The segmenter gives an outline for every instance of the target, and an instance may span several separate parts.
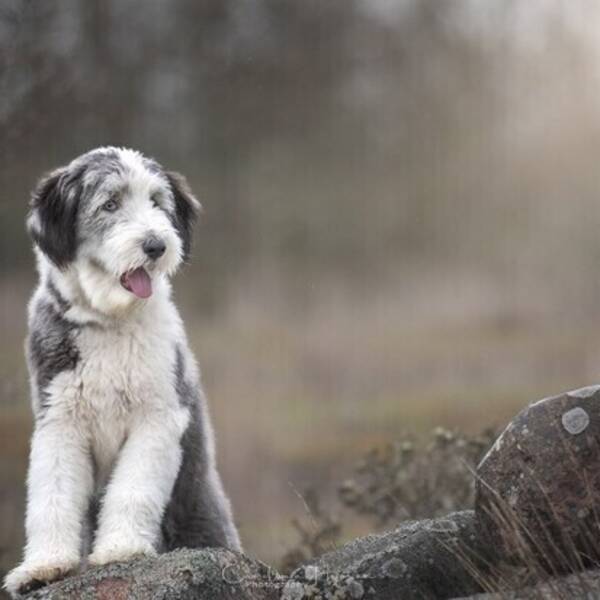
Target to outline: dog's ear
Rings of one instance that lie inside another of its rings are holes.
[[[173,220],[175,226],[182,240],[183,248],[183,261],[187,260],[189,256],[191,248],[192,228],[195,221],[201,209],[201,205],[193,194],[187,181],[184,176],[176,172],[167,172],[166,175],[173,194],[175,205],[175,212]]]
[[[63,269],[75,258],[76,250],[76,221],[79,198],[73,192],[66,194],[64,179],[67,170],[63,168],[54,171],[42,178],[33,192],[32,196],[29,216],[27,220],[27,228],[33,240],[44,254],[58,267]]]

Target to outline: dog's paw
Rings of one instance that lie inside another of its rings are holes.
[[[88,564],[96,566],[103,565],[114,562],[124,562],[136,557],[147,556],[156,556],[157,552],[152,545],[142,540],[132,543],[131,539],[126,540],[107,540],[97,544],[88,558]]]
[[[14,597],[32,591],[64,577],[76,571],[79,565],[79,561],[69,560],[60,560],[50,559],[45,562],[25,562],[8,573],[4,581],[4,588]]]

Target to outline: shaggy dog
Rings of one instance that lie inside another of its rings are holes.
[[[75,571],[89,550],[86,563],[97,565],[184,547],[221,546],[240,551],[240,542],[215,464],[213,435],[195,361],[189,349],[181,319],[171,299],[169,278],[189,255],[191,230],[199,205],[181,175],[165,171],[156,162],[133,150],[109,147],[91,151],[45,177],[34,192],[27,227],[35,243],[40,280],[29,307],[28,365],[30,373],[35,428],[31,442],[26,519],[26,544],[23,563],[7,575],[5,585],[11,594],[22,593]]]

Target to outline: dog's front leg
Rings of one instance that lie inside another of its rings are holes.
[[[31,443],[26,516],[26,544],[23,563],[8,574],[4,585],[11,594],[21,593],[59,578],[76,569],[79,565],[82,528],[93,486],[93,469],[86,440],[77,427],[48,414],[36,427]]]
[[[99,523],[92,554],[88,557],[91,564],[101,564],[125,560],[136,555],[154,555],[160,538],[160,527],[165,508],[169,500],[181,461],[180,439],[189,418],[187,410],[179,410],[146,415],[133,428],[121,452],[104,497],[99,517]]]

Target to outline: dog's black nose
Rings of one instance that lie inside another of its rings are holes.
[[[144,241],[142,247],[143,250],[146,255],[153,260],[157,260],[159,258],[164,254],[166,250],[166,246],[164,242],[160,239],[154,236],[151,236]]]

